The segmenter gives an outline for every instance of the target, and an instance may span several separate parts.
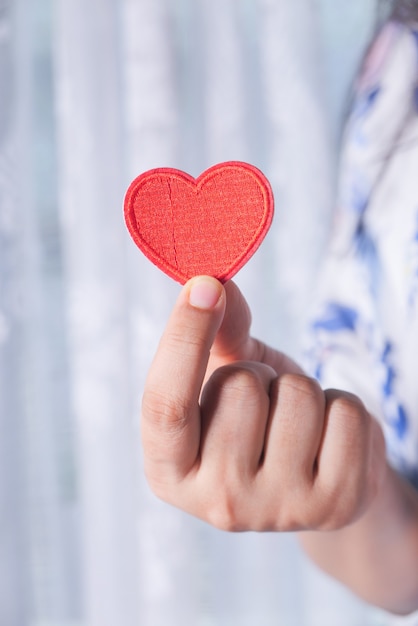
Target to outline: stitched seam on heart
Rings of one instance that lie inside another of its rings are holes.
[[[177,252],[177,248],[175,231],[174,222],[174,215],[173,204],[172,191],[171,182],[170,178],[167,178],[167,182],[169,195],[170,208],[171,218],[172,232],[171,230],[172,236],[174,259],[176,271],[179,271],[178,257]]]

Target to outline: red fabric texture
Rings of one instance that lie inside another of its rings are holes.
[[[169,276],[182,284],[195,275],[211,275],[223,282],[233,277],[251,257],[260,245],[271,224],[274,206],[273,194],[268,180],[256,167],[242,162],[233,161],[215,165],[204,172],[196,179],[179,170],[168,168],[158,168],[143,173],[132,182],[125,196],[124,210],[127,227],[135,243],[152,262]]]

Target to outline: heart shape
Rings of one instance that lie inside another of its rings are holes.
[[[127,227],[135,243],[152,262],[167,274],[182,284],[195,275],[211,275],[224,283],[233,277],[244,265],[259,247],[271,224],[274,206],[273,194],[268,180],[256,167],[242,162],[232,161],[213,166],[204,172],[196,179],[184,172],[170,168],[158,168],[143,173],[132,182],[125,196],[124,210]]]

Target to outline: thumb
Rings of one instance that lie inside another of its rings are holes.
[[[142,406],[142,432],[146,470],[149,479],[166,482],[175,477],[183,477],[193,465],[197,457],[200,443],[200,411],[198,402],[211,347],[217,331],[221,323],[225,306],[225,297],[222,285],[213,278],[202,276],[189,281],[182,290],[164,332],[148,375],[144,390]]]

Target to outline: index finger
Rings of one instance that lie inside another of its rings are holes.
[[[199,398],[212,344],[222,321],[225,309],[225,293],[222,284],[214,278],[203,276],[190,280],[182,290],[171,315],[149,372],[144,391],[142,406],[142,437],[144,452],[146,473],[151,483],[164,483],[180,481],[191,469],[197,460],[200,443],[200,417]]]

